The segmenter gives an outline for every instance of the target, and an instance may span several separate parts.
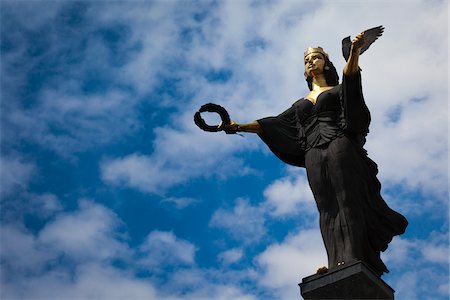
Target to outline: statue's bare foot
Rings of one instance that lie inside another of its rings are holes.
[[[324,266],[325,267],[318,268],[316,272],[318,274],[323,274],[327,273],[328,269],[328,268]]]

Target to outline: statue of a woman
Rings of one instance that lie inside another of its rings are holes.
[[[339,85],[339,78],[335,68],[322,48],[308,48],[304,54],[305,74],[310,91],[305,97],[297,101],[288,109],[276,117],[269,117],[245,124],[234,123],[222,126],[231,131],[256,133],[280,159],[287,163],[306,168],[307,175],[320,215],[320,227],[328,258],[328,269],[335,268],[340,265],[359,260],[369,265],[378,276],[389,271],[380,257],[380,251],[385,251],[393,237],[404,232],[408,223],[402,215],[389,208],[380,195],[381,185],[377,178],[377,165],[369,158],[363,147],[370,123],[370,114],[363,98],[358,60],[365,36],[363,31],[352,41],[349,56],[343,71],[343,81]]]

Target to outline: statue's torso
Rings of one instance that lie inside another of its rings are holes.
[[[341,101],[340,96],[341,86],[338,85],[319,94],[314,105],[310,100],[304,98],[295,103],[296,116],[301,126],[299,134],[300,139],[305,141],[305,150],[308,150],[312,148],[324,146],[336,138],[344,135],[344,132],[340,125],[341,107]]]

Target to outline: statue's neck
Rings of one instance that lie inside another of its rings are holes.
[[[321,75],[314,76],[312,80],[312,90],[319,90],[323,88],[324,87],[328,87],[328,85],[326,81],[325,77],[323,74],[319,74]]]

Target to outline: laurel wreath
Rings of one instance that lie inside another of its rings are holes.
[[[227,125],[231,124],[230,117],[226,109],[219,105],[212,103],[208,103],[203,105],[202,105],[200,109],[195,113],[194,117],[194,121],[197,126],[201,129],[208,132],[215,132],[224,131],[228,134],[234,134],[237,132],[222,128],[221,125]],[[218,113],[221,119],[221,123],[216,125],[208,125],[205,121],[200,115],[204,112],[209,112]]]

